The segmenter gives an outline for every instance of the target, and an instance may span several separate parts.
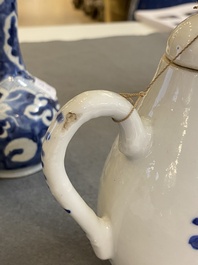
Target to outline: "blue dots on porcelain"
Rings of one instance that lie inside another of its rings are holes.
[[[49,132],[47,132],[45,136],[45,138],[47,141],[50,140],[51,136],[51,133]]]
[[[62,123],[64,121],[64,117],[62,112],[60,112],[60,114],[59,112],[56,118],[56,119],[58,123]]]
[[[65,209],[66,212],[70,214],[71,214],[71,210],[67,209]]]
[[[198,250],[198,235],[196,235],[192,236],[189,240],[189,243],[192,247],[193,249]]]
[[[64,121],[64,117],[62,112],[61,112],[57,114],[56,119],[56,120],[58,123],[62,123]],[[51,139],[51,133],[52,132],[48,131],[47,132],[45,135],[45,140],[48,141]]]
[[[191,236],[188,243],[192,246],[193,249],[198,250],[198,235],[194,235],[192,236]],[[198,225],[198,218],[197,217],[192,220],[192,224],[196,225],[197,227]]]
[[[192,221],[192,222],[194,225],[198,226],[198,218],[194,218]]]

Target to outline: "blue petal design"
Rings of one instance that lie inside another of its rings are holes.
[[[62,123],[64,121],[64,117],[61,111],[57,116],[56,119],[58,123]]]
[[[192,221],[192,222],[194,225],[198,226],[198,218],[194,218]]]
[[[198,250],[198,235],[196,235],[192,236],[189,240],[189,243],[192,247],[193,248],[197,250]]]

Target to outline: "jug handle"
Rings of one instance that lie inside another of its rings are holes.
[[[119,94],[103,90],[95,90],[82,93],[71,100],[61,109],[47,131],[43,145],[42,158],[43,170],[47,183],[50,188],[53,195],[66,211],[75,219],[85,232],[90,241],[97,256],[102,259],[111,259],[113,254],[113,241],[110,220],[106,217],[99,218],[94,212],[84,201],[73,187],[67,175],[64,165],[64,158],[67,147],[71,139],[80,126],[91,119],[103,116],[110,116],[116,120],[120,120],[127,116],[132,107],[131,103],[121,96]],[[125,155],[133,158],[142,154],[148,145],[149,141],[148,133],[139,116],[135,109],[128,119],[119,124],[119,150]]]

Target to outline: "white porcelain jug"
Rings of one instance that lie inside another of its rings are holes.
[[[109,259],[115,265],[189,265],[198,264],[198,117],[198,15],[196,14],[183,22],[174,30],[168,40],[166,52],[162,58],[154,78],[141,101],[137,110],[133,108],[130,102],[123,97],[115,93],[107,91],[91,91],[83,93],[74,98],[63,107],[50,127],[45,138],[42,155],[44,173],[52,193],[69,214],[77,221],[84,230],[89,238],[97,256],[102,259]],[[93,212],[82,199],[69,181],[64,164],[65,153],[69,142],[74,134],[82,124],[91,119],[100,116],[109,116],[118,121],[120,131],[106,162],[101,180],[101,184],[98,205],[98,216]]]

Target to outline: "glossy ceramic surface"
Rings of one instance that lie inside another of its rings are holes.
[[[48,184],[53,194],[63,207],[83,228],[91,242],[97,256],[103,259],[109,259],[115,265],[177,265],[196,264],[198,259],[198,208],[196,203],[198,199],[197,187],[198,183],[198,143],[197,139],[198,131],[197,119],[198,107],[197,101],[198,95],[198,74],[197,70],[198,60],[185,60],[185,56],[180,58],[186,66],[196,64],[195,69],[190,69],[177,64],[170,61],[170,53],[178,46],[182,46],[187,36],[186,30],[194,23],[193,29],[198,33],[195,20],[198,24],[198,15],[195,15],[184,22],[175,30],[168,41],[167,55],[162,57],[156,73],[157,78],[139,106],[138,113],[135,109],[127,119],[119,123],[120,132],[107,159],[101,179],[100,192],[98,202],[98,216],[93,212],[80,197],[71,184],[65,171],[64,164],[65,151],[70,140],[78,128],[89,119],[101,116],[110,116],[117,120],[123,119],[130,111],[132,107],[127,100],[116,94],[106,91],[92,91],[81,94],[66,104],[61,110],[47,132],[43,147],[42,157],[44,173]],[[198,39],[184,51],[194,54],[198,46]],[[177,36],[177,45],[175,37],[174,32]],[[173,47],[170,46],[173,41]]]
[[[171,65],[158,81],[147,96],[139,110],[139,115],[151,123],[152,131],[152,146],[148,153],[140,159],[129,160],[119,151],[116,141],[106,163],[101,181],[99,201],[99,216],[108,216],[111,220],[114,239],[114,264],[129,265],[133,262],[137,264],[158,264],[162,265],[169,264],[191,264],[196,263],[198,257],[197,228],[192,222],[197,216],[197,209],[195,201],[197,197],[197,188],[198,180],[197,176],[198,164],[197,155],[198,145],[196,141],[198,130],[196,123],[197,115],[197,88],[198,76],[196,71],[189,71]],[[167,63],[166,59],[162,59],[159,70]]]
[[[166,51],[166,56],[171,60],[187,46],[193,39],[197,37],[197,14],[192,16],[191,15],[190,19],[187,19],[182,23],[173,31],[168,40]],[[183,52],[182,53],[175,61],[176,64],[192,69],[197,69],[198,71],[198,47],[197,42],[195,42],[190,45],[190,47]]]
[[[18,177],[30,174],[40,169],[40,158],[42,141],[48,127],[59,107],[58,106],[55,89],[33,76],[26,70],[22,57],[17,33],[17,4],[15,0],[0,1],[0,87],[0,177]]]

